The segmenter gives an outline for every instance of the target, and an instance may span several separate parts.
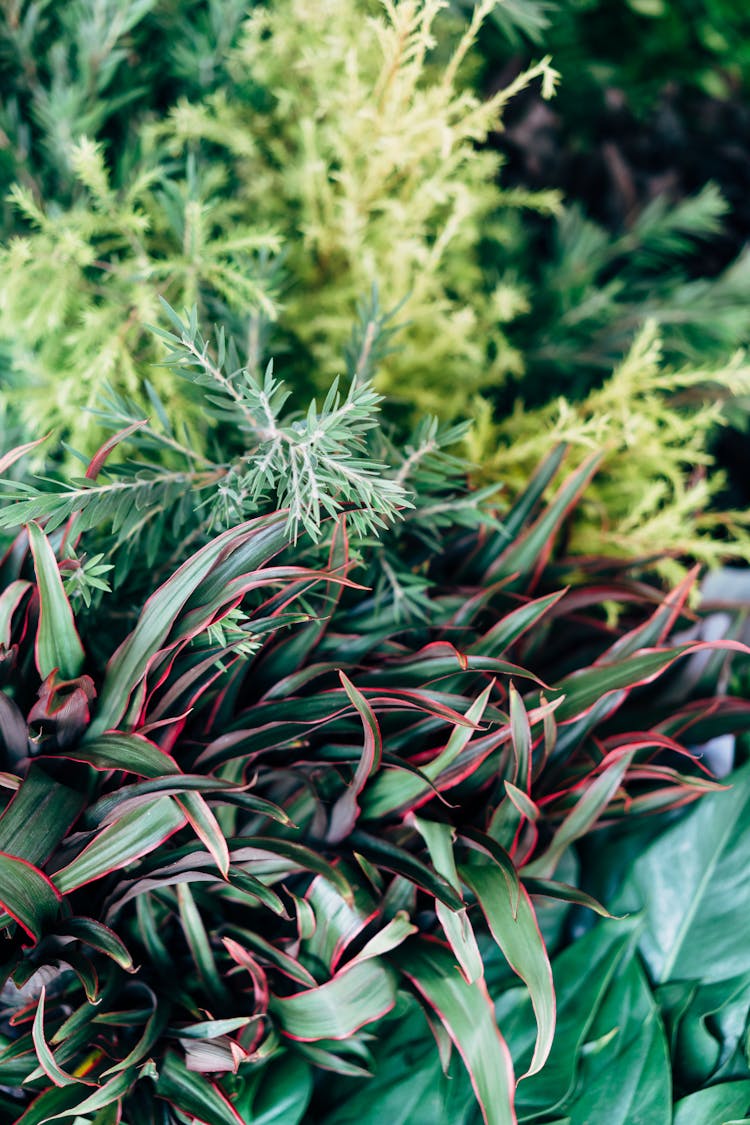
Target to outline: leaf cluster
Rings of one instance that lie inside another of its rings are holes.
[[[289,546],[285,513],[261,517],[215,535],[151,594],[129,631],[100,659],[91,643],[109,606],[84,614],[80,637],[63,586],[67,554],[31,522],[4,559],[0,599],[4,808],[0,813],[6,1016],[0,1066],[4,1105],[22,1123],[103,1113],[145,1122],[194,1116],[219,1124],[249,1120],[288,1083],[296,1113],[327,1114],[325,1072],[363,1077],[376,1065],[382,1018],[424,1010],[436,1030],[438,1058],[457,1048],[488,1122],[512,1121],[512,1065],[539,1075],[553,1045],[555,1003],[549,957],[536,922],[544,900],[603,909],[575,885],[575,843],[596,827],[634,813],[673,809],[715,787],[681,739],[747,725],[746,705],[717,707],[718,678],[734,642],[668,641],[674,626],[687,617],[688,581],[665,599],[621,574],[594,576],[565,591],[549,546],[594,469],[586,465],[561,482],[550,505],[539,503],[560,465],[560,452],[545,465],[500,528],[445,528],[443,549],[432,561],[430,608],[421,624],[405,627],[377,610],[377,594],[358,585],[343,523],[332,538],[326,567],[307,565],[303,540]],[[528,1059],[492,1006],[508,985],[491,983],[493,963],[518,973],[531,998],[535,1027]],[[649,686],[713,647],[715,656],[694,699],[691,675],[666,694]],[[611,600],[632,608],[618,628],[607,624]]]

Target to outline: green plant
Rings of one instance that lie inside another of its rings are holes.
[[[600,822],[676,807],[714,787],[679,740],[682,731],[743,726],[746,709],[722,707],[710,676],[698,701],[652,692],[648,686],[705,644],[666,642],[685,613],[690,580],[665,599],[621,574],[591,576],[567,592],[555,588],[562,576],[549,557],[553,537],[594,470],[589,464],[561,484],[551,505],[538,506],[561,461],[561,450],[541,470],[502,526],[445,530],[443,550],[431,559],[423,622],[406,627],[376,594],[357,587],[343,523],[331,535],[329,565],[311,567],[304,538],[289,547],[285,513],[261,517],[212,537],[152,594],[119,645],[101,653],[108,601],[80,608],[77,631],[62,583],[66,540],[29,523],[4,559],[0,610],[5,806],[0,815],[0,900],[5,910],[6,1044],[0,1058],[3,1107],[24,1125],[59,1115],[150,1121],[194,1116],[213,1124],[253,1120],[265,1103],[271,1121],[329,1112],[323,1071],[363,1077],[374,1063],[382,1018],[425,1008],[444,1056],[452,1040],[466,1064],[487,1122],[513,1121],[510,1059],[487,990],[495,945],[531,993],[537,1026],[531,1059],[518,1052],[513,1062],[541,1074],[554,1032],[554,996],[548,956],[535,919],[542,900],[598,905],[572,885],[553,879],[560,862],[576,882],[573,844]],[[606,622],[611,601],[632,609],[616,629]]]
[[[471,391],[498,381],[519,363],[501,328],[515,301],[509,286],[481,277],[479,243],[499,237],[498,209],[523,205],[553,207],[556,197],[514,191],[505,198],[495,183],[497,157],[475,148],[497,122],[508,99],[537,78],[549,97],[556,77],[545,59],[488,102],[481,102],[462,75],[462,64],[492,3],[480,4],[468,29],[448,18],[439,0],[408,0],[384,5],[293,0],[268,8],[234,4],[220,44],[218,72],[206,86],[185,76],[201,74],[201,18],[220,14],[220,5],[201,4],[179,11],[185,23],[179,35],[168,34],[172,13],[168,5],[129,0],[100,53],[109,82],[98,90],[85,81],[91,66],[79,44],[68,79],[72,102],[92,105],[88,129],[67,123],[65,190],[49,191],[43,159],[53,125],[36,109],[59,79],[54,61],[83,38],[93,0],[42,23],[37,4],[28,4],[26,32],[32,44],[43,29],[48,65],[14,75],[33,139],[10,195],[21,225],[2,253],[4,275],[0,303],[13,328],[10,339],[15,371],[22,384],[19,406],[32,427],[62,423],[80,446],[92,430],[79,408],[94,405],[103,375],[122,393],[139,394],[150,364],[159,354],[144,333],[144,322],[154,321],[160,291],[177,309],[198,303],[202,314],[229,320],[233,335],[245,339],[252,367],[263,365],[269,331],[297,381],[320,387],[337,375],[359,303],[377,283],[385,309],[401,306],[404,321],[399,348],[379,357],[380,388],[419,405],[455,414]],[[155,21],[166,39],[160,71],[143,66],[147,93],[136,93],[123,145],[115,142],[118,68],[127,44],[150,57],[146,39]],[[172,104],[159,105],[161,76],[178,72]],[[172,404],[176,419],[196,418],[188,400]],[[281,276],[274,261],[281,250],[285,264]]]
[[[506,479],[514,493],[526,477],[528,464],[551,442],[570,442],[576,461],[583,462],[593,448],[603,448],[604,456],[597,487],[580,507],[570,533],[570,550],[581,554],[630,555],[656,567],[669,580],[676,581],[683,572],[686,556],[714,566],[723,557],[746,558],[748,543],[747,512],[741,509],[722,511],[718,502],[727,483],[726,474],[715,466],[713,451],[714,436],[727,422],[725,404],[746,389],[749,371],[741,353],[721,368],[673,368],[663,363],[661,340],[656,324],[646,324],[611,377],[578,403],[562,397],[535,411],[525,411],[519,403],[509,417],[495,422],[488,404],[477,403],[477,424],[466,440],[471,462],[482,466],[478,479]]]
[[[515,1108],[522,1120],[601,1120],[659,1125],[744,1121],[750,1107],[750,1063],[746,1038],[750,1013],[750,980],[746,942],[749,829],[747,764],[729,778],[726,791],[709,796],[683,818],[651,839],[631,823],[628,831],[601,832],[584,864],[588,884],[600,891],[615,879],[617,890],[606,897],[619,918],[601,922],[566,945],[551,959],[557,999],[557,1027],[547,1067],[518,1085]],[[432,1121],[479,1125],[480,1115],[468,1101],[467,1082],[455,1067],[445,1074],[431,1051],[430,1034],[415,1010],[376,1047],[377,1070],[374,1080],[348,1079],[337,1093],[334,1108],[322,1118],[326,1125],[375,1125],[386,1113],[395,1125],[427,1125]],[[495,987],[496,1011],[514,1058],[529,1059],[536,1027],[532,1007],[523,990],[506,979],[491,958],[487,970]]]
[[[493,6],[484,2],[464,29],[436,1],[406,0],[384,7],[288,0],[264,9],[203,3],[173,8],[162,3],[125,4],[98,59],[88,57],[103,10],[88,0],[58,13],[28,2],[6,21],[5,35],[18,60],[39,52],[40,63],[7,70],[15,116],[12,210],[7,216],[0,301],[7,333],[9,404],[33,432],[55,425],[75,448],[92,453],[104,379],[112,385],[109,413],[133,420],[165,407],[172,437],[208,463],[232,464],[243,455],[242,434],[207,415],[201,389],[158,368],[165,349],[145,326],[165,323],[157,295],[225,325],[253,379],[259,380],[271,354],[290,389],[327,387],[342,370],[389,393],[389,411],[400,425],[415,411],[478,421],[467,445],[480,477],[517,493],[552,441],[561,436],[585,452],[592,442],[608,442],[611,469],[594,484],[588,519],[573,536],[581,550],[640,553],[657,529],[660,545],[675,556],[710,560],[747,549],[739,516],[704,517],[723,481],[710,473],[712,436],[721,415],[714,403],[745,389],[742,369],[711,361],[701,377],[655,362],[652,344],[637,344],[626,369],[639,362],[637,378],[607,380],[572,409],[548,405],[508,415],[512,391],[542,404],[580,378],[582,356],[601,378],[647,312],[678,326],[666,339],[670,357],[706,344],[694,310],[705,305],[718,351],[741,332],[745,314],[735,298],[743,267],[706,289],[674,270],[652,298],[653,262],[677,261],[695,235],[714,230],[720,206],[711,192],[669,214],[657,203],[632,232],[611,244],[589,223],[564,219],[559,262],[540,267],[517,214],[519,205],[555,211],[558,196],[497,186],[501,160],[485,144],[509,100],[537,76],[547,97],[556,78],[546,59],[484,103],[472,89],[473,42]],[[127,55],[138,59],[143,85],[124,106],[119,97]],[[641,537],[632,533],[632,491],[645,495]],[[174,452],[163,439],[146,458],[174,470]],[[66,113],[53,117],[42,109],[64,87]],[[88,135],[77,136],[73,125],[82,104],[90,107]],[[244,506],[243,487],[229,481],[228,506]],[[716,522],[730,525],[732,537],[714,535]],[[697,482],[691,465],[706,465],[706,477]],[[623,267],[626,286],[608,276]],[[628,478],[627,490],[603,485]],[[694,405],[708,393],[714,406]]]

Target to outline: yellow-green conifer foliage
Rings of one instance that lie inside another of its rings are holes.
[[[397,334],[359,357],[392,403],[415,417],[429,410],[448,420],[471,418],[475,424],[468,448],[481,479],[500,480],[511,498],[555,440],[567,439],[575,456],[602,441],[610,451],[605,471],[573,533],[572,545],[591,551],[671,552],[704,558],[745,550],[742,537],[717,544],[706,509],[722,482],[712,470],[709,446],[722,398],[746,387],[746,373],[739,363],[706,371],[671,371],[662,364],[650,329],[612,378],[578,404],[560,402],[498,419],[492,393],[512,375],[523,391],[524,357],[508,340],[507,326],[535,306],[535,292],[525,283],[517,233],[527,207],[554,211],[558,196],[503,190],[500,158],[483,142],[500,127],[507,102],[531,81],[551,96],[557,76],[546,57],[487,101],[473,87],[476,37],[495,0],[481,0],[470,21],[461,21],[443,0],[277,0],[261,7],[244,0],[205,0],[209,31],[190,22],[193,9],[156,0],[123,0],[118,9],[132,9],[108,39],[110,85],[86,94],[89,68],[81,64],[75,105],[91,99],[91,136],[71,136],[64,191],[50,174],[21,175],[12,195],[19,227],[0,249],[0,329],[9,353],[18,409],[34,434],[56,426],[78,448],[91,449],[97,421],[83,410],[95,406],[105,383],[148,406],[143,381],[155,383],[175,423],[188,423],[194,448],[214,440],[194,388],[154,366],[164,353],[146,325],[160,321],[159,294],[176,309],[196,305],[201,324],[226,323],[251,374],[273,353],[281,378],[321,389],[346,369],[345,353],[359,305],[377,285],[381,310],[396,310]],[[96,123],[110,120],[92,104],[117,99],[121,59],[145,49],[151,20],[171,26],[157,69],[170,77],[169,96],[139,92],[122,149]],[[53,131],[38,144],[59,159],[63,132],[46,112],[35,123]],[[60,12],[63,40],[91,0]],[[31,107],[52,103],[32,95]],[[712,404],[700,405],[706,385]]]
[[[503,216],[508,205],[556,206],[557,196],[501,192],[498,155],[477,147],[500,123],[507,100],[531,81],[540,80],[545,94],[552,95],[556,76],[546,59],[484,103],[464,82],[467,58],[480,26],[495,0],[484,0],[460,37],[443,0],[406,0],[373,4],[343,0],[282,0],[252,12],[229,63],[231,101],[223,94],[197,106],[181,102],[160,134],[172,155],[197,142],[216,141],[228,156],[250,214],[266,218],[284,235],[290,283],[280,321],[303,343],[312,359],[316,380],[326,381],[341,370],[341,357],[358,303],[377,284],[383,308],[400,307],[401,330],[397,348],[383,363],[379,377],[380,391],[444,416],[462,412],[470,396],[522,370],[522,358],[508,343],[502,326],[526,305],[525,296],[498,272],[488,277],[479,263],[479,242],[496,240],[502,262]],[[270,101],[261,112],[242,93],[258,85]]]

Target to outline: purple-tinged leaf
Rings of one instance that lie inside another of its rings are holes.
[[[514,770],[513,783],[519,786],[524,793],[529,793],[531,788],[531,756],[532,744],[531,729],[528,715],[522,699],[512,682],[509,687],[511,740],[514,753]]]
[[[425,649],[406,660],[390,662],[377,672],[369,675],[363,685],[372,690],[381,686],[397,685],[399,689],[410,684],[421,686],[432,684],[445,677],[453,677],[462,672],[484,672],[495,676],[506,675],[529,679],[538,684],[542,683],[537,676],[518,665],[495,657],[478,654],[463,654],[456,652],[451,656],[424,656]],[[434,644],[426,648],[435,648]]]
[[[493,656],[504,651],[532,627],[538,623],[565,595],[567,591],[563,590],[527,602],[506,615],[481,637],[468,647],[469,653]]]
[[[556,533],[563,522],[596,472],[602,459],[602,453],[596,453],[587,458],[563,483],[552,502],[532,525],[520,536],[514,540],[487,571],[486,578],[492,580],[518,574],[527,587],[536,583],[546,564],[552,549]]]
[[[452,910],[461,911],[465,905],[461,897],[447,880],[409,852],[381,837],[375,837],[358,830],[352,834],[350,842],[354,848],[377,866],[402,877],[433,896]]]
[[[537,1073],[542,1067],[550,1052],[555,1030],[556,1006],[551,967],[529,895],[523,886],[515,915],[506,879],[501,869],[484,863],[461,866],[460,875],[473,892],[485,917],[491,933],[512,969],[524,982],[528,988],[537,1023],[537,1038],[534,1054],[526,1075]]]
[[[252,1016],[241,1016],[224,1019],[208,1020],[169,1029],[171,1033],[183,1039],[209,1039],[224,1036],[241,1029],[252,1023],[256,1017]]]
[[[612,919],[618,916],[612,914],[600,903],[590,895],[578,888],[556,881],[528,877],[524,877],[524,885],[528,893],[534,897],[544,897],[585,907],[603,917]]]
[[[72,1118],[76,1116],[76,1108],[81,1099],[81,1090],[75,1086],[68,1086],[61,1088],[53,1086],[45,1090],[35,1099],[24,1113],[16,1120],[15,1125],[41,1125],[59,1116],[67,1116]]]
[[[94,1114],[101,1114],[102,1110],[118,1101],[125,1096],[134,1084],[137,1078],[135,1071],[121,1073],[117,1075],[75,1106],[76,1119]],[[69,1112],[63,1110],[48,1118],[49,1121],[71,1116]],[[93,1119],[96,1125],[105,1125],[105,1120],[100,1115]],[[111,1119],[113,1125],[120,1120],[119,1113]]]
[[[28,452],[43,443],[50,437],[49,433],[40,438],[18,446],[8,451],[4,454],[0,456],[0,474],[4,473],[16,462]]]
[[[399,771],[389,771],[380,774],[368,787],[362,799],[363,815],[374,821],[397,811],[413,807],[424,795],[429,795],[429,791],[418,777]],[[456,726],[445,746],[431,761],[420,766],[421,772],[432,782],[459,758],[469,742],[485,711],[493,687],[490,683],[466,711],[465,719],[469,725]]]
[[[59,910],[61,896],[56,887],[44,873],[27,860],[0,852],[0,905],[22,928],[35,943],[53,923]]]
[[[236,577],[235,563],[250,570],[259,567],[282,548],[286,540],[284,515],[275,515],[254,520],[225,532],[214,539],[184,563],[146,602],[134,630],[119,647],[109,662],[96,716],[88,734],[92,739],[116,727],[126,713],[131,696],[146,675],[151,662],[167,639],[180,613],[200,587],[202,596],[210,598],[220,570],[228,579]]]
[[[404,942],[409,937],[418,932],[418,927],[411,922],[408,915],[405,911],[398,911],[393,918],[366,943],[356,956],[347,963],[353,965],[375,957],[379,957],[390,952]]]
[[[220,1089],[200,1074],[190,1071],[174,1052],[168,1051],[159,1069],[159,1075],[156,1085],[156,1095],[203,1125],[246,1125],[232,1104]]]
[[[9,583],[0,595],[0,650],[9,647],[11,642],[13,618],[25,595],[32,587],[32,583],[19,579]]]
[[[329,972],[335,972],[347,948],[379,914],[374,902],[366,892],[356,889],[354,903],[347,902],[328,881],[319,877],[313,881],[306,894],[306,903],[312,911],[314,926],[305,941],[305,953],[325,965]]]
[[[32,1031],[32,1037],[37,1057],[42,1070],[54,1085],[60,1087],[76,1083],[77,1079],[60,1068],[46,1040],[44,1032],[44,1014],[46,994],[46,989],[44,984],[41,989]]]
[[[76,627],[72,611],[65,592],[57,561],[49,541],[37,524],[32,522],[27,527],[39,592],[40,614],[36,637],[35,650],[37,668],[43,680],[57,670],[63,680],[73,680],[79,676],[83,667],[85,655]]]
[[[286,861],[289,873],[296,871],[309,871],[322,876],[334,884],[347,901],[353,901],[353,892],[344,874],[336,867],[314,850],[296,842],[270,837],[256,837],[236,838],[231,841],[231,861],[235,864],[262,862],[263,858]]]
[[[65,936],[70,936],[106,954],[127,972],[134,972],[135,968],[131,955],[122,941],[114,931],[95,919],[81,916],[77,916],[67,920],[59,931]]]
[[[315,987],[317,982],[310,972],[296,959],[255,933],[237,926],[230,926],[231,933],[238,939],[231,948],[227,946],[228,951],[234,960],[246,967],[245,962],[237,959],[235,946],[240,942],[255,951],[261,960],[272,964],[291,980],[301,984],[306,988]],[[225,946],[230,939],[221,938]]]
[[[188,884],[182,883],[177,886],[178,908],[183,931],[199,975],[206,989],[218,1004],[226,1003],[229,998],[229,992],[219,972],[207,931]]]
[[[17,766],[29,755],[29,733],[27,723],[22,712],[14,701],[4,692],[0,690],[0,749],[7,764]]]
[[[328,840],[333,843],[339,842],[347,836],[353,828],[360,812],[358,799],[371,775],[379,768],[382,755],[382,737],[377,719],[369,703],[344,674],[340,671],[339,676],[346,693],[361,718],[364,732],[364,743],[361,757],[351,782],[342,796],[338,799],[331,812],[328,833]]]
[[[85,477],[92,481],[96,480],[111,452],[124,440],[133,433],[148,423],[145,419],[131,424],[114,434],[101,445],[90,461],[85,473]]]
[[[648,620],[617,639],[596,662],[596,666],[612,663],[625,657],[633,655],[640,650],[665,643],[669,634],[684,608],[691,591],[694,587],[700,571],[700,567],[694,567],[676,587],[667,594]]]
[[[292,1039],[308,1042],[319,1040],[346,1040],[362,1027],[383,1017],[395,1006],[396,990],[392,975],[382,962],[372,959],[345,968],[324,984],[289,997],[271,997],[271,1010],[278,1019],[285,1034]]]
[[[567,722],[577,718],[600,702],[605,695],[648,684],[657,678],[680,658],[698,652],[716,649],[739,652],[747,656],[750,652],[745,645],[731,641],[687,643],[669,648],[644,649],[615,663],[596,665],[572,673],[554,685],[553,691],[565,695],[556,712],[557,722]]]
[[[460,828],[459,836],[473,848],[494,861],[503,873],[509,890],[512,912],[515,918],[518,907],[520,892],[520,883],[517,870],[508,852],[491,836],[471,827]]]
[[[611,752],[602,764],[604,768],[592,783],[585,787],[575,806],[559,826],[544,853],[526,866],[522,874],[544,878],[551,876],[561,856],[574,841],[589,831],[603,813],[619,786],[633,758],[635,751],[619,749]]]
[[[483,980],[468,985],[454,964],[451,952],[439,944],[414,938],[402,946],[391,956],[404,976],[409,979],[429,1007],[434,1010],[457,1048],[468,1071],[486,1125],[516,1125],[517,1118],[514,1109],[514,1076],[510,1054],[497,1026],[492,1003]]]
[[[236,783],[204,775],[192,774],[168,774],[162,777],[157,777],[129,785],[125,785],[103,796],[86,810],[83,820],[83,827],[90,828],[115,822],[124,811],[142,803],[142,799],[158,794],[174,796],[188,791],[199,790],[212,796],[222,794],[235,787]]]
[[[105,828],[70,862],[53,876],[53,883],[62,894],[66,894],[113,871],[118,870],[155,849],[185,824],[185,815],[169,797],[159,797],[140,808],[128,813],[115,823]]]
[[[504,785],[508,798],[522,816],[535,824],[539,819],[541,814],[539,808],[529,796],[527,793],[518,788],[510,782],[506,780]]]
[[[186,793],[174,799],[182,810],[199,839],[203,842],[213,857],[222,876],[227,879],[230,864],[229,849],[225,838],[218,821],[201,794],[197,793]]]
[[[270,992],[266,973],[257,960],[246,948],[232,938],[224,937],[222,941],[231,959],[249,974],[253,985],[254,995],[254,1013],[264,1014],[267,1012],[270,999]],[[255,1015],[249,1018],[254,1019]],[[225,1023],[228,1021],[219,1021]]]
[[[504,518],[500,529],[497,534],[488,537],[475,558],[470,560],[483,574],[483,584],[487,583],[497,563],[498,558],[507,550],[508,544],[513,544],[557,473],[566,455],[567,446],[560,442],[538,466],[526,486],[523,493],[516,499],[511,510]]]
[[[164,752],[155,744],[139,735],[113,732],[101,736],[70,752],[69,756],[78,761],[85,762],[97,769],[119,769],[152,778],[170,774],[180,775],[179,767],[172,757]],[[213,856],[222,875],[226,877],[229,866],[229,853],[225,838],[213,814],[200,793],[186,792],[176,799],[195,832]]]
[[[163,1005],[159,1005],[154,994],[149,990],[153,1006],[146,1021],[142,1034],[137,1042],[125,1058],[111,1066],[100,1075],[101,1080],[112,1075],[126,1073],[146,1058],[161,1038],[166,1028],[168,1021],[168,1012]]]
[[[466,908],[451,910],[437,898],[436,903],[436,913],[465,978],[469,984],[483,977],[484,967],[482,959]],[[453,850],[455,831],[450,825],[421,819],[415,816],[412,821],[425,842],[435,870],[448,881],[458,896],[462,897],[460,881]]]

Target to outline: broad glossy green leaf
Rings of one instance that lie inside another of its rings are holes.
[[[679,1100],[674,1107],[673,1125],[697,1125],[704,1122],[708,1125],[721,1125],[742,1117],[750,1112],[750,1079],[725,1082],[696,1092]]]
[[[556,1004],[551,966],[529,895],[522,885],[515,913],[510,888],[502,870],[495,865],[477,863],[461,866],[460,875],[475,895],[485,917],[491,933],[514,972],[524,981],[529,991],[537,1022],[538,1033],[534,1052],[527,1074],[533,1074],[540,1070],[549,1055],[555,1030]]]
[[[156,1094],[204,1125],[247,1125],[232,1104],[216,1085],[207,1080],[203,1075],[189,1071],[180,1058],[170,1050],[165,1056],[159,1068],[159,1076],[156,1085]]]
[[[321,1125],[459,1125],[467,1125],[475,1120],[476,1103],[466,1070],[454,1051],[448,1075],[443,1073],[434,1038],[421,1007],[413,997],[401,996],[397,1010],[379,1026],[377,1040],[373,1043],[374,1075],[363,1080],[344,1079],[322,1085],[326,1110],[321,1119]]]
[[[576,1096],[564,1108],[576,1125],[671,1125],[672,1117],[671,1075],[666,1039],[660,1015],[637,957],[631,956],[619,969],[609,988],[588,1036],[587,1050],[581,1058]]]
[[[244,1121],[253,1125],[302,1125],[313,1092],[313,1075],[311,1067],[298,1054],[284,1053],[279,1061],[275,1061],[261,1071],[249,1076],[235,1101],[236,1109]]]
[[[483,981],[468,984],[455,965],[452,953],[439,944],[415,938],[407,942],[392,955],[401,972],[409,979],[430,1008],[436,1013],[462,1057],[487,1125],[514,1125],[514,1078],[511,1057],[505,1042],[496,1025],[491,1002]]]
[[[35,941],[53,924],[59,909],[61,897],[56,888],[47,876],[28,861],[0,852],[0,906],[18,922],[26,933]]]
[[[382,1017],[393,1008],[396,1000],[396,991],[393,976],[382,961],[372,959],[346,967],[324,984],[289,997],[271,997],[271,1010],[278,1019],[286,1035],[293,1039],[304,1041],[347,1039],[362,1027]]]
[[[541,1071],[524,1079],[518,1085],[516,1101],[519,1118],[523,1121],[535,1114],[547,1114],[562,1106],[573,1090],[581,1049],[619,964],[627,957],[634,941],[633,926],[626,922],[603,922],[582,938],[576,941],[555,959],[553,968],[557,1001],[556,1031],[549,1057]],[[519,1068],[528,1069],[536,1045],[537,1027],[532,1005],[523,989],[499,995],[496,1005],[497,1017]]]
[[[620,894],[611,905],[617,913],[643,911],[640,949],[655,982],[678,980],[722,981],[750,972],[750,944],[744,938],[750,930],[750,767],[745,767],[731,778],[732,789],[705,797],[677,823],[665,831],[636,859]]]
[[[77,632],[72,611],[65,592],[54,552],[47,538],[36,523],[30,523],[28,527],[29,540],[33,557],[40,599],[40,615],[35,644],[37,668],[43,680],[57,669],[62,680],[71,680],[80,675],[84,664],[85,654]]]
[[[66,894],[112,871],[119,869],[156,848],[185,823],[185,816],[170,797],[159,797],[125,815],[115,823],[105,828],[69,863],[54,875],[53,882],[61,893]]]
[[[744,1077],[746,1064],[742,1058],[740,1074],[733,1072],[732,1061],[742,1050],[750,1004],[750,977],[746,976],[702,985],[679,982],[660,989],[660,1001],[667,1009],[672,1030],[674,1066],[680,1087],[684,1089],[695,1089],[719,1080],[722,1071],[727,1067],[730,1077]],[[675,1003],[678,988],[686,991]]]

